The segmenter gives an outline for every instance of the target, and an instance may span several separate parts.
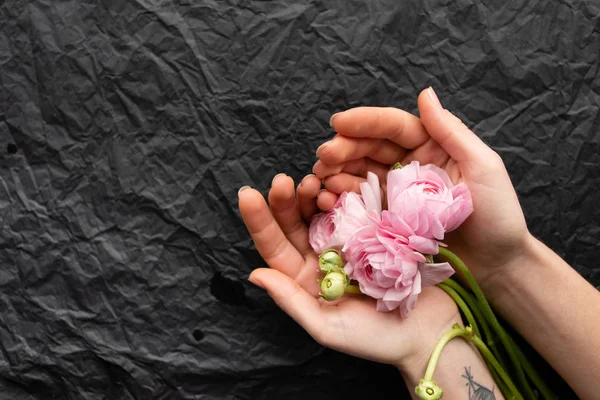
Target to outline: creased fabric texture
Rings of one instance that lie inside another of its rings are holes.
[[[600,284],[600,268],[596,262],[600,225],[600,138],[599,7],[595,2],[467,1],[296,1],[142,1],[0,0],[0,399],[300,399],[409,398],[396,370],[322,349],[260,291],[245,280],[252,268],[262,265],[238,214],[236,195],[239,186],[250,185],[266,192],[273,175],[281,170],[297,179],[310,171],[317,145],[334,134],[327,124],[331,113],[359,105],[397,106],[415,113],[418,91],[432,84],[446,108],[456,113],[504,158],[533,233],[552,247],[597,288]]]

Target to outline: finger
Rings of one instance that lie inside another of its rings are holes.
[[[267,291],[269,295],[281,309],[291,317],[309,333],[314,339],[319,340],[323,328],[327,323],[320,304],[317,299],[304,290],[299,284],[289,277],[277,271],[266,269],[257,269],[252,272],[249,278],[251,282]]]
[[[406,156],[400,161],[401,165],[407,165],[414,161],[419,161],[421,165],[433,164],[441,168],[445,166],[448,161],[449,157],[448,153],[432,138],[431,138],[421,146],[406,154]]]
[[[343,168],[343,164],[334,164],[332,165],[326,164],[320,160],[317,160],[313,166],[312,170],[316,177],[323,179],[328,176],[337,174],[337,173],[341,172],[342,168]]]
[[[353,174],[357,176],[366,177],[368,172],[372,172],[376,174],[381,181],[385,181],[389,170],[389,166],[372,160],[368,158],[363,158],[355,160],[351,160],[344,163],[331,165],[323,163],[322,161],[318,160],[313,167],[313,170],[316,176],[320,178],[325,178],[344,172],[349,174]]]
[[[319,210],[316,203],[318,193],[321,189],[321,180],[314,175],[306,175],[297,187],[297,195],[301,213],[305,221],[309,222],[314,214],[318,212]]]
[[[292,277],[297,276],[305,259],[289,241],[274,218],[262,195],[256,190],[249,188],[242,188],[238,194],[240,213],[258,251],[267,264],[272,268],[276,269]]]
[[[337,135],[332,140],[321,145],[317,150],[317,155],[325,164],[336,164],[343,163],[349,160],[353,160],[367,157],[381,163],[390,165],[395,163],[405,156],[406,150],[397,144],[390,141],[373,138],[346,137],[341,135]]]
[[[304,222],[300,210],[295,194],[295,188],[293,179],[285,174],[280,174],[275,176],[272,182],[272,186],[268,196],[270,208],[275,219],[285,235],[291,243],[302,255],[306,255],[307,253],[312,251],[308,238],[308,228]]]
[[[353,192],[360,193],[360,183],[364,182],[367,180],[364,178],[344,173],[342,173],[329,177],[324,180],[324,185],[327,191],[339,195],[345,192]]]
[[[318,208],[322,211],[326,211],[332,208],[335,204],[339,196],[335,193],[325,190],[319,192],[317,199],[317,204]]]
[[[341,172],[359,177],[367,178],[368,172],[372,172],[378,176],[380,182],[387,182],[387,174],[389,173],[390,169],[389,165],[386,165],[379,163],[367,158],[361,158],[363,159],[353,160],[345,163],[344,167],[342,168]]]
[[[418,117],[400,109],[392,108],[366,107],[358,107],[334,115],[330,122],[335,131],[340,134],[345,136],[357,138],[368,138],[387,139],[405,149],[413,149],[423,144],[429,137],[429,135]]]
[[[485,158],[490,157],[493,152],[489,147],[456,117],[448,111],[443,108],[432,88],[428,88],[421,92],[418,99],[418,103],[422,122],[431,136],[450,156],[459,163],[485,160]]]
[[[450,157],[446,151],[431,137],[426,143],[409,153],[400,161],[401,165],[408,165],[413,161],[419,161],[422,165],[433,164],[447,171],[451,181],[457,184],[461,181],[461,174],[459,168],[454,168],[451,166],[456,165],[456,161]]]

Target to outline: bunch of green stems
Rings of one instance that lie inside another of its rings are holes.
[[[458,274],[464,278],[465,286],[461,285],[457,280],[449,279],[437,285],[442,289],[454,300],[460,310],[465,322],[466,329],[456,325],[440,339],[432,354],[424,378],[414,390],[421,398],[431,400],[441,398],[443,391],[433,382],[433,374],[438,360],[445,345],[454,338],[459,337],[474,344],[481,354],[487,365],[498,387],[506,399],[533,400],[540,398],[547,400],[556,398],[543,381],[521,349],[499,321],[472,274],[460,258],[446,248],[440,247],[439,255],[449,262]]]

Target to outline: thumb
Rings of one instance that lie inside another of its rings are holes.
[[[317,336],[322,332],[322,328],[325,323],[324,316],[321,305],[316,298],[312,296],[294,280],[288,276],[276,270],[267,268],[260,268],[255,270],[250,274],[249,281],[254,284],[266,290],[270,296],[281,309],[291,317],[309,333],[314,338],[318,340]]]
[[[418,99],[418,104],[421,121],[430,135],[453,159],[459,163],[465,162],[482,161],[496,153],[490,148],[458,118],[448,111],[443,108],[433,89],[430,87],[421,92]]]

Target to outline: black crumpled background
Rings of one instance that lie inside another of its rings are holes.
[[[256,253],[238,214],[237,189],[248,184],[266,192],[272,176],[281,171],[298,179],[311,170],[317,145],[333,135],[328,123],[331,113],[360,105],[396,106],[416,113],[416,95],[431,84],[443,102],[504,157],[532,231],[598,288],[600,284],[600,268],[596,262],[600,228],[600,141],[599,6],[591,1],[563,0],[557,2],[433,0],[389,1],[148,1],[0,0],[0,399],[309,399],[408,398],[400,376],[393,368],[359,360],[320,347],[259,290],[245,281],[251,269],[265,264]]]

